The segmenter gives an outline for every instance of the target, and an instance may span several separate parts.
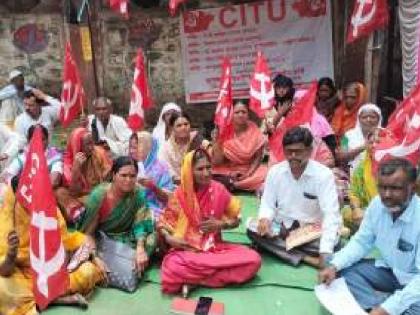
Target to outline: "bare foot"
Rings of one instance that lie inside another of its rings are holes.
[[[86,299],[81,294],[77,293],[76,293],[57,298],[53,303],[53,304],[58,305],[62,305],[77,306],[87,310],[88,307],[88,303]]]

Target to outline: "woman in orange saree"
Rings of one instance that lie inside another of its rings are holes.
[[[212,155],[213,165],[213,174],[217,176],[225,176],[231,180],[235,189],[242,190],[254,191],[259,189],[263,183],[267,173],[267,167],[261,164],[265,143],[265,139],[262,133],[255,123],[249,120],[249,112],[248,107],[243,103],[239,102],[234,105],[233,121],[234,131],[234,135],[232,139],[227,140],[223,143],[216,143],[213,147]]]
[[[157,227],[164,246],[169,249],[163,260],[161,269],[162,289],[163,293],[176,293],[182,290],[185,295],[189,285],[198,285],[210,287],[222,287],[228,284],[238,284],[250,280],[259,270],[261,263],[261,259],[258,253],[244,246],[225,243],[221,238],[221,230],[237,227],[239,223],[240,205],[238,199],[231,195],[223,185],[211,179],[211,169],[210,158],[204,150],[198,149],[187,154],[182,165],[181,176],[181,185],[178,187],[161,217]]]
[[[71,133],[64,156],[64,163],[63,186],[58,188],[55,192],[57,200],[67,223],[75,223],[84,211],[84,202],[87,196],[94,187],[104,181],[111,168],[111,162],[102,148],[94,145],[91,133],[84,128],[77,128]]]
[[[332,121],[332,127],[337,138],[339,144],[341,138],[345,132],[355,127],[357,119],[357,114],[359,109],[366,101],[366,89],[363,84],[355,82],[347,85],[343,92],[343,101],[336,109],[333,116]]]

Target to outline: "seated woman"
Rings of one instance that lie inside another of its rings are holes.
[[[336,88],[332,79],[328,77],[324,77],[318,80],[318,96],[316,106],[317,111],[326,118],[329,123],[331,123],[335,111],[340,102],[337,92]]]
[[[111,162],[108,158],[106,152],[99,146],[95,146],[93,141],[92,134],[84,128],[77,128],[71,133],[64,156],[64,167],[63,186],[56,189],[55,194],[63,215],[67,223],[75,223],[80,216],[85,211],[84,201],[89,193],[95,186],[104,181],[111,168]]]
[[[353,234],[358,230],[364,215],[364,211],[367,207],[372,199],[378,194],[376,185],[375,178],[372,172],[372,159],[370,154],[366,154],[365,159],[361,162],[353,173],[350,181],[349,194],[350,207],[344,207],[342,212],[344,225],[350,229]]]
[[[149,208],[152,212],[154,219],[157,220],[163,210],[166,206],[169,196],[175,188],[167,166],[159,160],[157,156],[158,150],[158,142],[149,132],[144,131],[135,133],[131,136],[129,146],[130,156],[137,161],[139,165],[139,169],[144,169],[144,173],[139,172],[138,177],[138,181],[142,186],[146,188],[146,200]]]
[[[378,194],[375,176],[373,172],[373,145],[375,142],[384,141],[391,143],[395,141],[390,132],[386,129],[380,129],[378,128],[373,132],[365,151],[363,154],[364,158],[353,172],[350,180],[349,195],[350,207],[343,208],[343,217],[345,225],[350,228],[352,232],[356,232],[360,225],[364,215],[365,210],[373,198]]]
[[[341,141],[341,148],[336,153],[337,158],[339,163],[344,166],[349,164],[350,168],[350,174],[352,174],[364,157],[366,148],[369,144],[369,138],[381,125],[382,117],[381,110],[376,105],[368,103],[360,107],[358,111],[356,126],[345,133]]]
[[[171,134],[168,140],[163,145],[159,152],[159,158],[162,162],[166,163],[169,168],[169,171],[174,183],[178,185],[180,181],[181,165],[185,154],[194,149],[201,147],[203,140],[201,136],[195,131],[191,131],[191,118],[185,113],[176,113],[178,112],[172,114],[169,120],[169,127],[171,130]]]
[[[275,77],[273,81],[275,93],[275,104],[272,110],[268,111],[264,120],[263,125],[268,136],[271,137],[279,126],[280,127],[294,105],[307,91],[303,90],[295,91],[293,80],[280,74]],[[310,130],[314,137],[323,141],[331,151],[334,154],[337,144],[335,135],[327,119],[314,108],[312,119],[310,123]]]
[[[158,121],[153,131],[153,138],[157,139],[159,150],[168,139],[169,139],[171,131],[169,125],[169,120],[172,114],[181,112],[181,108],[176,104],[171,102],[165,104],[162,108]]]
[[[344,88],[343,93],[343,100],[339,106],[335,110],[332,120],[331,125],[337,138],[337,142],[340,143],[341,139],[346,132],[351,129],[355,127],[357,119],[357,115],[358,111],[362,104],[364,104],[366,100],[366,90],[363,84],[355,82],[349,84]]]
[[[42,131],[44,150],[45,148],[45,155],[47,160],[47,164],[50,174],[51,183],[53,188],[57,188],[61,183],[63,171],[63,167],[62,156],[60,152],[55,148],[48,145],[49,138],[48,129],[42,125],[32,125],[28,130],[27,139],[27,143],[30,143],[30,139],[31,140],[36,127],[36,126],[40,126]],[[4,171],[1,176],[0,181],[7,183],[10,183],[11,179],[19,174],[22,170],[26,160],[26,150],[28,147],[20,154],[8,165]]]
[[[155,238],[152,217],[148,209],[146,208],[145,193],[136,186],[138,169],[137,162],[131,158],[123,156],[116,159],[113,164],[111,171],[112,177],[112,183],[103,183],[98,185],[90,194],[86,203],[86,209],[77,224],[77,229],[93,236],[99,231],[105,233],[109,238],[126,244],[136,249],[135,266],[139,275],[144,271],[155,248]],[[111,271],[113,266],[108,266]]]
[[[32,315],[38,314],[32,289],[33,282],[30,264],[30,248],[29,233],[31,217],[26,209],[16,202],[14,191],[18,187],[17,180],[13,179],[13,191],[10,185],[4,196],[4,204],[0,211],[0,314],[9,315],[27,314]],[[63,244],[68,254],[72,256],[72,263],[67,266],[70,282],[66,295],[57,299],[54,303],[59,304],[69,304],[87,307],[87,302],[85,298],[95,287],[95,285],[105,280],[106,275],[101,261],[97,258],[89,259],[95,248],[90,238],[79,232],[68,232],[63,218],[57,208],[58,218]]]
[[[267,167],[261,164],[265,143],[265,139],[262,133],[255,123],[249,119],[249,111],[248,106],[241,102],[237,102],[234,106],[233,111],[233,117],[234,137],[222,143],[216,141],[213,147],[212,155],[213,169],[213,174],[220,178],[224,176],[228,181],[232,183],[234,189],[253,191],[258,190],[263,183],[267,172]]]
[[[228,284],[238,284],[250,280],[259,270],[261,263],[261,258],[256,252],[244,246],[225,243],[221,238],[221,230],[237,227],[239,223],[240,209],[239,200],[230,194],[223,185],[211,179],[211,167],[210,158],[205,150],[200,149],[188,153],[184,160],[181,173],[181,184],[175,192],[158,223],[158,231],[163,243],[170,249],[164,258],[161,266],[162,292],[167,293],[176,293],[182,290],[185,296],[188,292],[188,285],[198,285],[210,287],[222,287]]]

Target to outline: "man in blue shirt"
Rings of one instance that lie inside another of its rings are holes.
[[[336,277],[338,273],[345,279],[350,290],[360,305],[372,315],[416,315],[420,314],[420,199],[415,193],[416,170],[408,160],[397,158],[380,163],[378,174],[378,188],[379,196],[373,199],[366,212],[359,230],[345,247],[334,255],[328,267],[321,271],[319,275],[320,282],[330,284]],[[363,259],[375,248],[380,252],[380,259]]]

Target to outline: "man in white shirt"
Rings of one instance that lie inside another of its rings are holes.
[[[17,154],[20,149],[23,148],[24,144],[20,137],[7,126],[0,122],[0,172]]]
[[[9,84],[0,90],[0,122],[12,127],[15,120],[18,115],[24,111],[23,98],[23,93],[33,88],[25,84],[24,77],[21,71],[17,70],[12,70],[9,75]]]
[[[16,118],[15,123],[15,130],[22,138],[26,139],[28,131],[31,126],[39,124],[47,128],[50,135],[51,135],[55,124],[58,120],[59,113],[61,105],[60,101],[46,94],[39,90],[34,88],[34,89],[24,92],[24,103],[25,111]],[[39,103],[42,102],[46,103],[50,106],[43,106]]]
[[[113,157],[116,157],[124,155],[128,155],[128,150],[129,140],[132,132],[123,118],[112,114],[112,103],[107,97],[98,97],[93,103],[94,111],[94,115],[89,115],[88,120],[88,128],[92,133],[95,143],[104,146],[104,148],[110,150]]]
[[[249,236],[257,246],[273,253],[282,259],[294,265],[298,265],[302,260],[314,265],[324,266],[325,261],[333,252],[339,240],[339,230],[341,226],[341,218],[337,190],[333,173],[330,169],[315,161],[310,159],[312,149],[313,137],[309,129],[302,127],[294,127],[286,132],[282,141],[284,155],[287,160],[274,165],[269,171],[264,186],[264,190],[259,211],[259,218],[256,232],[248,231]],[[284,240],[294,228],[305,226],[309,224],[319,224],[321,228],[321,236],[319,241],[314,241],[286,252]]]
[[[50,175],[51,183],[54,189],[58,187],[61,183],[62,176],[63,172],[63,167],[62,154],[55,148],[49,146],[49,136],[47,128],[43,125],[39,125],[41,129],[42,133],[42,139],[44,148],[47,165]],[[15,157],[0,176],[0,182],[6,183],[10,184],[13,177],[19,175],[22,171],[25,165],[28,146],[27,146],[24,151]],[[33,134],[37,126],[35,124],[29,128],[27,138],[28,143],[31,141]]]

